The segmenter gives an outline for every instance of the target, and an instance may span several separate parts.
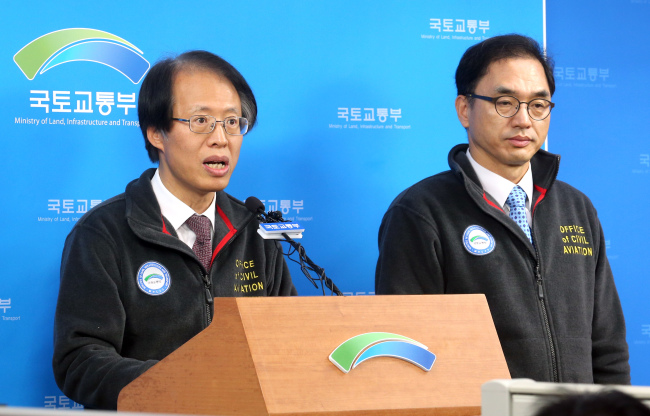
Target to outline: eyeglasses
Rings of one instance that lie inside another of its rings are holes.
[[[527,102],[523,102],[512,96],[508,96],[490,97],[473,94],[465,94],[466,97],[471,98],[476,98],[494,103],[496,111],[499,115],[505,118],[511,118],[517,114],[522,104],[527,104],[527,112],[531,119],[539,121],[543,120],[549,116],[555,104],[545,99],[534,99]]]
[[[223,120],[218,120],[214,117],[209,115],[193,115],[190,119],[176,118],[171,119],[189,123],[189,128],[192,132],[200,134],[209,134],[214,130],[217,123],[221,123],[226,133],[230,135],[245,135],[248,130],[248,120],[243,117],[228,117]]]

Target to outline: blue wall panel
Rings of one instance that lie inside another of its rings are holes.
[[[347,294],[373,294],[377,231],[385,209],[400,191],[424,177],[447,169],[447,151],[467,138],[454,113],[454,70],[465,48],[486,37],[518,31],[543,41],[543,3],[513,1],[382,1],[378,2],[322,1],[285,1],[279,2],[243,1],[234,6],[213,2],[198,6],[176,1],[83,4],[71,1],[41,2],[26,12],[24,4],[10,3],[4,6],[4,34],[0,41],[0,74],[4,81],[0,103],[2,128],[0,174],[4,179],[0,225],[6,236],[0,243],[5,259],[0,288],[0,403],[52,407],[73,407],[54,384],[50,368],[53,312],[58,288],[58,271],[64,238],[85,209],[120,192],[150,164],[138,126],[127,125],[137,120],[135,109],[121,107],[141,86],[108,66],[86,61],[64,63],[28,79],[12,59],[30,41],[52,32],[70,28],[89,28],[109,32],[135,45],[149,63],[191,49],[207,49],[224,57],[240,70],[252,86],[259,104],[259,124],[245,139],[240,159],[228,191],[242,200],[253,194],[307,226],[303,242],[310,255]],[[646,78],[650,48],[643,28],[650,14],[650,4],[637,0],[625,2],[579,0],[568,4],[549,4],[547,12],[548,46],[557,63],[558,84],[548,149],[563,155],[560,177],[591,196],[605,226],[608,250],[627,317],[634,384],[649,384],[646,359],[650,338],[650,318],[644,307],[646,262],[643,239],[650,225],[645,216],[649,196],[650,162],[644,103],[650,88]],[[74,118],[112,123],[105,126],[57,125],[49,122]],[[319,294],[293,267],[294,280],[302,296]],[[86,93],[91,93],[93,113],[74,112]],[[115,99],[110,114],[100,114],[101,92]],[[33,91],[47,91],[49,110],[33,106],[44,94]],[[55,112],[55,93],[68,113]],[[38,119],[39,125],[22,123],[21,119]],[[343,234],[335,232],[342,226],[354,230]],[[633,189],[640,192],[634,200],[628,198]]]
[[[614,1],[604,0],[567,2],[550,2],[547,7],[547,47],[556,61],[555,73],[557,88],[554,100],[559,105],[554,109],[549,138],[549,149],[563,156],[559,177],[575,186],[589,196],[597,209],[604,228],[608,255],[625,313],[633,384],[650,385],[650,313],[647,307],[650,290],[646,284],[650,262],[644,238],[650,233],[648,210],[650,202],[650,134],[647,127],[647,102],[650,91],[648,77],[650,66],[650,44],[646,26],[650,15],[650,2],[643,0]]]

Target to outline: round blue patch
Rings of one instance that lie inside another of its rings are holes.
[[[477,225],[470,225],[465,231],[463,235],[463,243],[466,250],[471,254],[479,256],[486,255],[492,252],[495,248],[495,241],[492,235],[482,227]]]
[[[142,265],[138,271],[137,278],[138,287],[145,293],[152,296],[158,296],[163,294],[169,290],[171,283],[170,275],[166,268],[160,263],[151,261]]]

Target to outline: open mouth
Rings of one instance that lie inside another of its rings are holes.
[[[221,161],[219,162],[205,162],[204,164],[208,167],[212,169],[222,169],[226,168],[227,164],[225,162]]]

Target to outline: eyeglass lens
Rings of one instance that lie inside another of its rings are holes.
[[[218,121],[213,116],[201,115],[195,115],[190,118],[190,129],[196,133],[209,133],[213,131]],[[224,125],[226,133],[233,135],[242,135],[246,133],[248,129],[248,120],[242,117],[229,117],[220,122]]]
[[[511,117],[516,114],[521,104],[515,97],[503,96],[496,100],[495,107],[500,116],[507,117]],[[551,108],[550,102],[543,99],[537,99],[530,101],[527,105],[527,111],[531,118],[541,120],[547,117],[550,112]]]

